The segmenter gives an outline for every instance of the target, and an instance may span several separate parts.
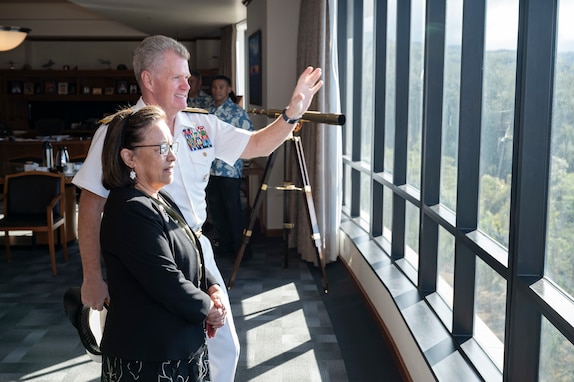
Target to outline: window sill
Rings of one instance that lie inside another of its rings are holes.
[[[358,226],[350,219],[341,223],[341,258],[348,262],[349,268],[354,275],[383,324],[387,328],[396,349],[411,375],[421,372],[420,365],[413,365],[413,355],[405,341],[404,335],[405,331],[410,334],[431,373],[439,381],[463,380],[467,381],[482,380],[502,381],[502,375],[478,344],[471,338],[460,344],[450,334],[448,327],[444,322],[451,314],[447,305],[436,303],[440,298],[431,297],[427,300],[422,298],[413,282],[397,264],[393,263],[380,244],[386,242],[379,238],[371,240],[367,232]],[[399,323],[384,318],[392,314],[391,309],[396,310],[396,317],[400,317]],[[381,306],[385,293],[395,304]],[[357,263],[362,260],[368,266],[362,267]],[[366,274],[365,268],[370,270],[372,274]]]

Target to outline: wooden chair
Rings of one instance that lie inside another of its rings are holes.
[[[66,237],[65,198],[65,177],[61,174],[37,171],[29,171],[6,175],[4,183],[4,216],[0,221],[0,230],[4,231],[7,262],[11,262],[9,231],[18,231],[46,232],[47,236],[53,276],[57,275],[55,256],[55,244],[54,233],[59,227],[65,262],[68,260]]]

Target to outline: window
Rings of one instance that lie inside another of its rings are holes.
[[[371,206],[371,180],[370,176],[364,173],[360,173],[360,196],[361,194],[360,203],[360,215],[362,223],[365,227],[369,226],[371,214],[370,210]]]
[[[354,104],[353,101],[355,89],[353,85],[355,81],[352,73],[354,73],[354,65],[353,54],[354,50],[353,45],[354,42],[353,21],[354,10],[353,3],[349,1],[347,9],[347,20],[348,30],[345,32],[347,37],[346,42],[347,59],[345,64],[348,69],[346,79],[346,98],[344,102],[346,114],[346,122],[344,130],[344,142],[343,151],[345,155],[352,155],[353,151],[353,128],[354,112],[353,108]]]
[[[567,340],[549,321],[543,318],[542,323],[542,329],[541,342],[539,380],[543,382],[566,381],[571,381],[574,374],[574,345]]]
[[[574,12],[574,1],[570,0],[566,1],[562,0],[560,4],[557,39],[553,105],[551,147],[551,167],[548,202],[548,223],[547,235],[545,276],[551,279],[572,296],[574,296],[574,264],[572,260],[572,254],[574,250],[574,184],[574,47],[574,26],[568,16]]]
[[[418,269],[419,225],[419,211],[417,207],[407,201],[406,206],[405,237],[405,257],[408,262],[414,267],[412,268]]]
[[[518,0],[499,1],[495,0],[487,0],[486,5],[487,12],[486,17],[484,67],[481,132],[479,210],[478,225],[480,230],[505,247],[508,248],[512,146],[513,140],[515,85],[516,77],[516,55],[518,31]]]
[[[363,3],[363,34],[362,38],[363,42],[362,96],[361,121],[361,160],[366,164],[371,164],[373,132],[374,126],[374,102],[375,91],[374,84],[374,66],[375,62],[373,49],[375,36],[374,35],[374,0],[365,0]]]
[[[385,78],[386,82],[385,97],[385,142],[384,165],[384,171],[390,174],[393,174],[394,156],[394,143],[395,121],[395,108],[396,88],[395,83],[396,73],[395,69],[396,65],[396,23],[397,11],[396,0],[388,0],[386,33],[387,31],[386,54],[386,74]]]
[[[246,43],[247,21],[242,21],[236,24],[236,68],[236,86],[235,93],[238,95],[246,95],[246,73],[247,73],[245,52],[246,48]]]
[[[409,96],[408,119],[408,151],[407,174],[407,183],[417,189],[420,189],[420,179],[422,139],[422,121],[424,60],[425,0],[413,0],[411,6],[410,50],[409,59],[410,66],[409,75]]]
[[[456,211],[456,189],[457,175],[458,141],[460,87],[461,46],[462,42],[462,0],[456,1],[447,1],[445,37],[445,47],[443,101],[442,136],[440,203],[453,211]]]
[[[475,322],[474,335],[477,341],[491,357],[500,370],[502,370],[503,364],[503,352],[505,313],[506,291],[506,281],[481,260],[477,258],[475,300]]]
[[[345,10],[360,10],[360,16],[343,18],[348,24],[341,27],[347,53],[341,60],[346,86],[343,108],[347,114],[347,128],[361,133],[361,144],[347,144],[343,165],[345,169],[344,212],[352,218],[341,230],[354,234],[355,248],[371,266],[361,267],[356,278],[371,290],[378,279],[382,284],[370,298],[383,301],[377,292],[386,293],[414,338],[436,376],[450,370],[469,377],[464,380],[572,380],[574,357],[574,264],[572,260],[574,228],[574,27],[569,18],[574,12],[574,0],[542,1],[497,0],[397,1],[338,0]],[[373,115],[350,118],[353,110],[358,111],[357,94],[363,99],[374,93],[374,106],[362,101],[361,112]],[[384,92],[369,87],[368,77],[372,74],[376,81],[384,77]],[[425,347],[429,338],[436,339],[437,346]],[[364,141],[365,137],[384,137],[384,143],[375,139]],[[430,325],[434,318],[443,324]],[[373,270],[373,276],[361,273]],[[420,327],[427,328],[421,337]]]
[[[451,309],[453,304],[454,274],[454,237],[447,231],[443,228],[439,226],[438,247],[437,272],[437,291],[440,296]]]

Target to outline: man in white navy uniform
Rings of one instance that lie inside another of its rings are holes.
[[[280,117],[263,129],[253,132],[235,128],[212,115],[186,109],[189,86],[189,53],[185,47],[173,39],[163,36],[152,36],[145,39],[134,52],[133,65],[135,75],[143,95],[134,107],[135,111],[146,105],[160,105],[168,115],[168,123],[175,142],[179,142],[175,171],[174,182],[163,189],[171,194],[191,228],[199,234],[206,217],[205,188],[207,184],[212,161],[217,157],[232,165],[239,158],[245,159],[269,155],[290,135],[297,121],[307,110],[313,97],[323,84],[320,68],[307,68],[300,76],[288,106]],[[82,302],[93,309],[102,310],[104,302],[109,296],[101,267],[99,237],[101,216],[108,193],[101,183],[101,152],[108,125],[103,125],[95,132],[86,160],[73,180],[74,184],[82,189],[80,199],[78,219],[78,237],[83,267]],[[216,332],[215,337],[207,340],[212,382],[232,382],[234,378],[239,355],[239,343],[227,294],[224,303],[227,310],[226,324]],[[206,266],[218,279],[225,291],[224,281],[216,265],[211,244],[205,236],[201,235],[200,240],[204,253]]]

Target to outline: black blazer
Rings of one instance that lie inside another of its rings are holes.
[[[198,274],[199,254],[189,237],[159,205],[146,195],[132,187],[111,190],[105,206],[101,226],[100,242],[105,263],[109,291],[111,299],[100,349],[104,354],[129,360],[154,361],[188,359],[205,341],[204,324],[210,305],[210,298],[205,292],[206,288],[217,283],[214,277],[207,271],[206,278],[207,283],[200,289]],[[169,198],[171,206],[176,205]]]

